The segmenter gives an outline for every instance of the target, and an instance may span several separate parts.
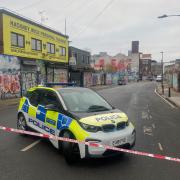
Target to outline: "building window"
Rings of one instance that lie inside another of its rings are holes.
[[[51,54],[55,54],[55,44],[49,43],[47,43],[47,52]]]
[[[66,48],[64,47],[60,47],[60,56],[66,56]]]
[[[86,56],[82,55],[82,62],[85,63],[85,57]]]
[[[43,41],[32,38],[31,41],[31,46],[32,50],[34,50],[41,51],[42,49],[42,42]]]
[[[74,57],[75,57],[77,61],[78,58],[78,54],[76,53],[74,53]]]
[[[90,58],[91,57],[87,56],[87,64],[90,64]]]
[[[24,41],[24,35],[19,34],[17,33],[11,32],[11,45],[13,46],[15,46],[19,47],[24,48],[25,42],[24,44],[25,39]]]

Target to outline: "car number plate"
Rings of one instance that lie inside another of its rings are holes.
[[[121,138],[123,139],[114,140],[112,143],[113,146],[118,146],[126,143],[126,138]]]

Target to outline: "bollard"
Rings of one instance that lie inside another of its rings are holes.
[[[169,86],[168,93],[168,97],[171,97],[171,88]]]
[[[164,96],[164,85],[162,83],[162,93]]]

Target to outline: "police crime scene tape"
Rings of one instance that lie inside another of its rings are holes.
[[[136,155],[144,156],[153,158],[166,160],[170,161],[179,162],[180,164],[180,158],[176,158],[165,156],[164,155],[148,153],[139,151],[126,149],[122,148],[114,147],[106,145],[95,143],[83,141],[80,141],[72,139],[61,137],[59,137],[51,135],[39,133],[34,132],[30,131],[26,131],[12,128],[1,126],[0,125],[0,130],[2,130],[8,132],[12,132],[20,134],[25,134],[33,136],[37,136],[38,137],[51,139],[56,140],[69,142],[74,143],[81,143],[88,146],[95,147],[103,148],[107,150],[111,150],[115,151],[128,153]]]

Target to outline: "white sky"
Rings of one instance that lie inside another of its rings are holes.
[[[90,49],[93,54],[102,51],[107,51],[110,55],[114,55],[120,52],[126,54],[131,47],[131,40],[140,40],[140,51],[144,53],[152,53],[153,59],[160,61],[161,57],[160,51],[164,51],[164,60],[168,61],[180,58],[180,17],[171,17],[163,19],[158,19],[157,17],[164,14],[180,14],[180,0],[27,0],[0,0],[0,7],[5,7],[11,10],[16,11],[20,14],[40,22],[39,11],[45,11],[44,16],[49,19],[43,23],[64,33],[64,25],[65,17],[67,20],[67,34],[70,37],[71,45],[84,49]]]

